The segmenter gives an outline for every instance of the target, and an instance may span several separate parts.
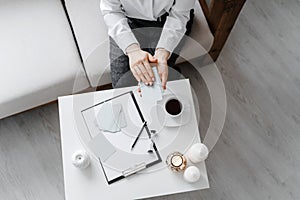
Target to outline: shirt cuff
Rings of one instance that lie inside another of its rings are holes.
[[[139,44],[139,43],[132,32],[123,32],[125,33],[118,34],[114,39],[115,41],[123,52],[124,52],[125,55],[126,53],[126,48],[132,44],[135,43]]]
[[[172,30],[163,30],[163,31],[156,47],[157,48],[163,48],[170,52],[170,54],[174,51],[178,44],[179,44],[180,40],[181,39],[184,34],[182,34],[182,36],[178,37],[179,33],[174,33],[174,31]],[[172,36],[174,35],[178,36],[176,37]]]

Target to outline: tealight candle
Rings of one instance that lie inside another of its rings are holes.
[[[171,153],[167,158],[166,162],[169,168],[173,171],[177,172],[181,172],[185,170],[187,166],[187,162],[186,158],[182,154],[178,152],[173,152],[175,153]]]
[[[171,163],[174,167],[178,167],[182,165],[183,163],[183,158],[180,156],[176,155],[171,158]]]

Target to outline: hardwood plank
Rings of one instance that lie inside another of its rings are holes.
[[[0,155],[1,159],[0,166],[0,199],[12,200],[21,199],[31,200],[34,199],[63,199],[64,194],[63,185],[63,180],[59,129],[57,107],[57,103],[43,107],[5,119],[0,121]]]

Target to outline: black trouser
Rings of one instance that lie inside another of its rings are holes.
[[[128,18],[128,23],[140,45],[143,50],[148,52],[153,55],[154,55],[157,44],[160,38],[161,32],[165,22],[168,14],[164,14],[158,21],[150,21],[132,18]],[[110,54],[109,52],[110,60],[111,72],[112,84],[114,88],[118,81],[124,74],[130,70],[129,61],[128,56],[124,54],[122,50],[118,46],[112,38],[108,38],[110,39]],[[194,10],[191,10],[190,15],[190,19],[186,26],[187,29],[185,34],[188,35],[190,34],[193,22]],[[173,52],[168,61],[168,65],[173,68],[179,55]],[[182,39],[174,51],[175,52],[179,52],[182,47],[184,43],[184,39]]]

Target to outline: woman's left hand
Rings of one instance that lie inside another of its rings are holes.
[[[156,49],[154,57],[155,58],[157,59],[157,63],[158,73],[161,79],[163,89],[166,89],[166,85],[168,76],[168,63],[167,63],[170,53],[170,52],[162,48],[157,48],[159,49]]]

